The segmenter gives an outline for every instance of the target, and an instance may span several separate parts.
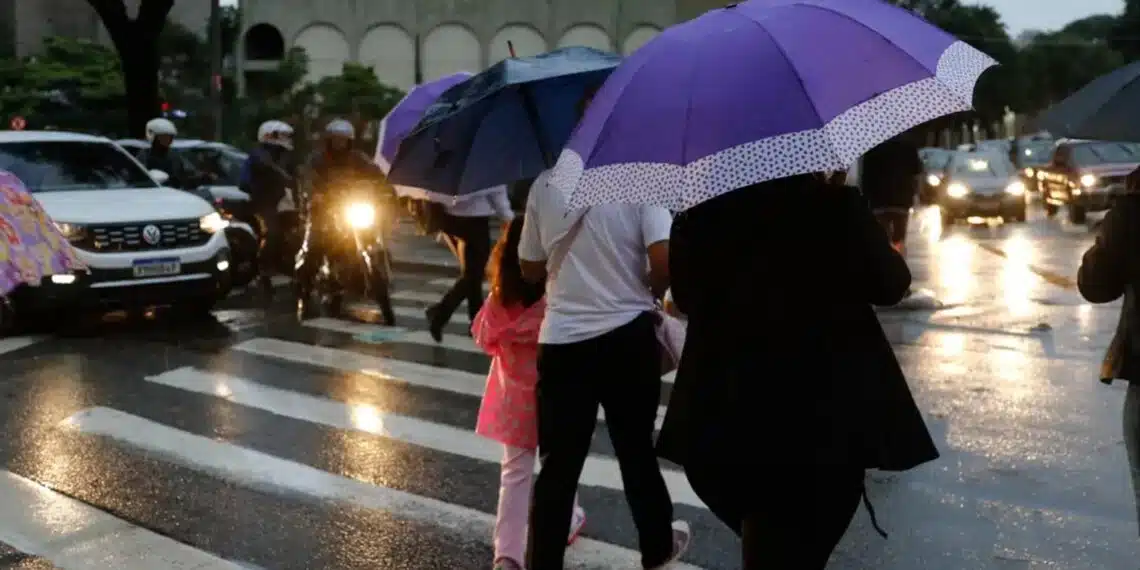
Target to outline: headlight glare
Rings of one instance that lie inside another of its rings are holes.
[[[62,222],[55,222],[54,224],[63,236],[63,237],[69,241],[76,241],[82,239],[85,235],[85,228],[81,225]]]
[[[375,209],[372,205],[367,203],[358,202],[350,204],[346,209],[345,215],[349,225],[355,229],[365,229],[369,228],[375,223],[376,213]]]
[[[958,183],[952,183],[947,188],[947,194],[949,197],[958,199],[966,197],[969,193],[969,189],[964,184]]]
[[[1086,174],[1080,177],[1080,185],[1086,188],[1090,188],[1096,185],[1099,181],[1097,177],[1091,174]]]
[[[201,229],[211,234],[224,230],[230,223],[217,212],[212,213],[202,217],[199,221]]]
[[[927,176],[926,180],[928,185],[933,186],[939,186],[942,182],[941,178],[937,175],[932,174]]]
[[[1014,181],[1006,187],[1005,191],[1009,194],[1016,196],[1020,196],[1025,194],[1026,190],[1025,184],[1019,181]]]

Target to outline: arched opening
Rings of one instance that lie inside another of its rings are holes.
[[[622,55],[629,55],[647,43],[659,34],[661,30],[652,26],[639,26],[630,32],[623,43],[622,50]]]
[[[406,91],[415,84],[415,46],[413,37],[400,26],[384,24],[374,27],[366,32],[359,45],[358,58],[363,64],[372,68],[381,82]]]
[[[517,57],[527,57],[537,55],[547,51],[548,47],[546,40],[538,31],[528,25],[512,24],[504,27],[496,33],[488,47],[488,64],[493,65],[511,56],[509,46],[513,44]]]
[[[294,46],[305,49],[309,62],[309,68],[306,80],[312,82],[318,81],[322,78],[336,76],[342,74],[344,63],[350,59],[349,45],[345,36],[339,29],[327,24],[314,24],[301,31],[294,40]]]
[[[256,61],[263,60],[281,60],[285,54],[285,41],[282,34],[275,26],[265,23],[259,23],[249,28],[246,32],[244,38],[244,56],[246,60]]]
[[[582,24],[573,26],[566,31],[558,43],[559,47],[580,46],[589,47],[605,51],[613,51],[614,47],[613,42],[609,36],[601,27],[590,24]]]
[[[476,36],[468,27],[458,24],[445,24],[432,29],[423,40],[422,61],[423,77],[426,82],[451,74],[465,71],[478,73],[482,68],[482,48]]]

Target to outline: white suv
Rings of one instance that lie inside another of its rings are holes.
[[[8,170],[21,179],[75,248],[90,271],[48,277],[40,287],[22,289],[13,299],[16,309],[57,311],[74,303],[93,308],[128,308],[156,305],[171,305],[196,312],[207,311],[230,290],[230,253],[224,233],[227,224],[210,203],[191,193],[159,186],[166,177],[157,171],[148,173],[132,156],[108,139],[76,133],[0,131],[0,170]]]

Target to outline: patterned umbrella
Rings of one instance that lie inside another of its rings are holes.
[[[44,277],[56,274],[68,274],[85,268],[71,245],[45,213],[40,205],[28,191],[22,181],[10,172],[0,170],[0,296],[5,296],[22,284],[38,286]]]

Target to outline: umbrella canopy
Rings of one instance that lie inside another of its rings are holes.
[[[55,274],[66,274],[85,269],[71,245],[47,215],[19,178],[9,172],[0,170],[0,296],[5,296],[22,284],[38,286],[43,278]]]
[[[1036,121],[1036,126],[1056,136],[1085,139],[1134,142],[1140,142],[1140,62],[1135,62],[1096,79],[1069,97],[1046,110]]]
[[[600,90],[561,156],[550,181],[569,195],[569,207],[616,202],[650,203],[679,211],[736,188],[793,175],[846,168],[869,149],[904,131],[938,117],[971,109],[975,82],[995,61],[908,11],[877,0],[753,0],[713,11],[668,29],[627,58]]]
[[[578,120],[577,105],[586,91],[600,86],[621,60],[617,55],[585,47],[567,47],[533,57],[507,59],[446,91],[427,112],[418,126],[403,140],[388,176],[394,184],[423,188],[440,194],[463,195],[537,175],[550,167],[550,159],[561,150]]]

